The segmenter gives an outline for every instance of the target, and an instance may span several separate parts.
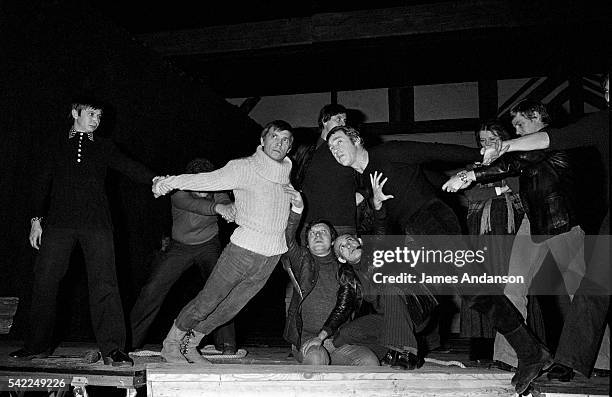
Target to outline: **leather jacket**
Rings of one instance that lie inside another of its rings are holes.
[[[301,214],[290,211],[286,234],[288,250],[281,258],[286,270],[289,266],[299,284],[302,297],[295,290],[288,311],[284,334],[284,338],[299,349],[303,342],[301,338],[303,324],[301,313],[301,306],[313,289],[317,282],[319,273],[319,268],[308,248],[300,246],[296,240],[296,232],[300,222]],[[350,319],[351,315],[357,310],[360,304],[359,282],[351,265],[339,263],[338,280],[350,280],[346,283],[340,283],[335,306],[329,315],[322,329],[326,331],[330,337],[335,334],[339,327]]]
[[[486,183],[496,181],[511,176],[519,175],[519,193],[531,226],[531,234],[534,241],[539,242],[545,240],[547,236],[556,235],[567,232],[577,224],[576,215],[574,209],[575,202],[574,191],[574,176],[566,152],[560,151],[537,150],[526,152],[517,152],[504,155],[488,166],[482,166],[474,168],[477,183]]]

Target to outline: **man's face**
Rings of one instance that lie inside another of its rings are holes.
[[[328,143],[329,148],[333,156],[340,165],[347,166],[352,166],[355,162],[357,158],[357,147],[353,141],[343,132],[339,131],[334,134],[330,139]]]
[[[97,129],[101,121],[102,111],[99,109],[88,108],[80,109],[80,113],[75,109],[72,110],[72,116],[74,119],[74,127],[77,131],[82,132],[93,132]]]
[[[292,139],[292,133],[286,130],[277,130],[271,129],[261,140],[264,152],[271,158],[279,162],[283,160],[291,147]]]
[[[546,126],[541,122],[541,117],[538,112],[534,112],[534,117],[530,119],[526,117],[523,113],[518,113],[513,117],[512,122],[517,134],[522,136],[532,134],[537,132]]]
[[[331,238],[331,233],[328,226],[323,223],[319,223],[312,226],[307,234],[308,246],[309,249],[312,254],[318,256],[325,256],[331,252],[331,247],[332,243]]]
[[[345,113],[340,113],[330,117],[328,121],[323,123],[323,131],[325,135],[332,129],[337,126],[345,126],[346,124],[346,119],[347,117]]]
[[[351,264],[359,263],[362,254],[361,243],[358,239],[353,236],[349,234],[345,234],[340,236],[335,240],[334,245],[334,251],[337,257],[344,259],[347,262]]]

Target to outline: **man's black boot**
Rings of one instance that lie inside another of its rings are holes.
[[[393,349],[389,349],[386,354],[381,363],[390,365],[392,369],[414,370],[422,367],[424,363],[424,358],[409,352],[401,352]]]
[[[113,366],[118,367],[125,367],[134,365],[133,360],[126,353],[119,349],[115,349],[108,354],[103,357],[104,364]]]
[[[516,382],[515,387],[516,392],[520,395],[528,388],[532,381],[538,377],[553,364],[552,358],[548,351],[536,340],[525,326],[522,325],[512,331],[503,335],[517,353],[518,361],[517,371],[515,375]]]

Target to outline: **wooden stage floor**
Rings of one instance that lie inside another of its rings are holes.
[[[385,366],[379,367],[303,366],[289,356],[289,347],[245,346],[248,353],[244,358],[214,360],[215,366],[203,367],[163,363],[158,355],[144,357],[134,356],[135,366],[130,368],[107,367],[101,362],[90,364],[83,363],[82,358],[87,351],[94,349],[94,345],[86,343],[64,343],[54,353],[52,357],[24,362],[10,359],[7,353],[22,346],[19,341],[0,340],[0,367],[1,391],[16,390],[7,388],[7,379],[63,379],[66,386],[63,390],[71,390],[64,395],[75,395],[94,386],[124,389],[127,395],[150,396],[221,396],[225,397],[256,396],[418,396],[514,396],[513,387],[509,384],[512,373],[491,367],[491,362],[470,362],[467,358],[467,340],[454,339],[449,350],[430,354],[429,359],[462,362],[466,368],[461,368],[455,365],[447,366],[428,361],[421,369],[413,371],[395,370]],[[533,394],[545,397],[560,396],[609,396],[609,377],[594,377],[587,379],[578,375],[571,383],[550,382],[543,376],[535,382]],[[161,345],[147,345],[145,350],[160,351]],[[94,395],[111,395],[105,392]]]

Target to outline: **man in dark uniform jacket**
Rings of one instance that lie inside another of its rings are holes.
[[[72,127],[54,140],[48,152],[47,163],[42,166],[40,174],[34,179],[33,198],[33,215],[29,239],[31,246],[39,251],[34,268],[32,301],[29,316],[30,329],[25,339],[25,347],[9,354],[12,358],[23,360],[48,357],[53,350],[52,341],[59,285],[67,271],[71,254],[77,242],[81,245],[88,276],[89,298],[93,330],[105,364],[116,366],[130,366],[134,363],[124,351],[126,340],[125,323],[116,275],[112,226],[108,202],[105,192],[105,180],[108,166],[119,171],[140,183],[151,184],[155,173],[122,154],[110,140],[94,135],[101,121],[102,105],[93,99],[80,99],[71,105]],[[48,210],[45,210],[45,200],[50,197]]]

